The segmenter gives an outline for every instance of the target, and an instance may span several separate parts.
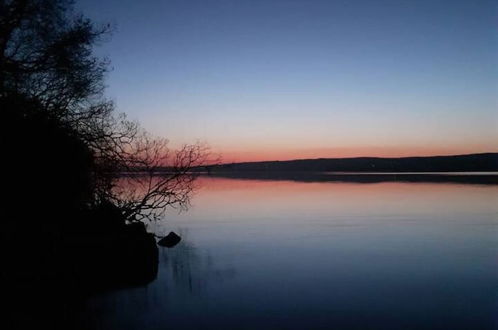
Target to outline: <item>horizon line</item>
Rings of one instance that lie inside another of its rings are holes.
[[[367,156],[343,157],[329,157],[307,158],[299,158],[283,160],[273,160],[251,161],[247,161],[224,163],[203,165],[199,167],[216,166],[224,165],[241,164],[261,163],[284,162],[303,161],[310,160],[314,160],[349,159],[363,159],[367,158],[374,159],[395,159],[418,158],[426,158],[449,157],[455,157],[470,156],[479,155],[498,154],[498,150],[493,152],[485,152],[471,153],[461,154],[439,155],[413,156],[391,157]]]

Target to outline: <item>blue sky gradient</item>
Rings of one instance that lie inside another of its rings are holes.
[[[115,101],[119,110],[138,120],[151,132],[169,138],[173,145],[201,140],[210,144],[215,152],[222,152],[224,161],[355,156],[395,156],[498,151],[498,1],[385,1],[239,0],[211,1],[114,1],[82,0],[76,4],[82,12],[98,22],[109,22],[116,26],[112,38],[98,49],[98,54],[110,57],[113,69],[108,78],[108,95]]]

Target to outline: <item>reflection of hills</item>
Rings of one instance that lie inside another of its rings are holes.
[[[273,180],[289,180],[307,182],[333,181],[342,182],[371,183],[390,181],[413,182],[471,183],[478,184],[498,184],[498,153],[477,154],[450,156],[386,158],[362,157],[358,158],[312,159],[285,161],[274,161],[239,163],[211,166],[207,168],[209,174],[216,177]]]
[[[494,185],[498,184],[498,173],[453,174],[449,173],[429,173],[425,174],[409,173],[335,173],[296,171],[284,171],[280,172],[276,171],[229,171],[225,172],[212,172],[210,176],[225,178],[243,179],[264,180],[282,180],[302,182],[340,182],[363,183],[398,182],[415,182],[438,183],[480,184],[489,184]]]
[[[163,248],[160,254],[160,258],[161,276],[167,277],[167,282],[173,283],[176,290],[187,291],[192,294],[198,294],[206,290],[209,284],[221,282],[234,277],[236,273],[232,267],[220,268],[213,260],[210,254],[202,251],[191,244],[188,239],[188,232],[184,230],[180,231],[182,240],[178,245],[171,249]]]

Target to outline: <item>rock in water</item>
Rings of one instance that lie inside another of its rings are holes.
[[[163,246],[170,248],[173,247],[181,241],[181,237],[175,233],[174,232],[170,232],[167,236],[163,237],[162,239],[158,241],[158,245]]]

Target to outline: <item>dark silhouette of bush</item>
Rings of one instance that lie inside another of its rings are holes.
[[[2,184],[4,212],[1,228],[2,256],[1,280],[9,286],[3,293],[9,305],[7,328],[50,327],[73,328],[74,324],[67,326],[63,320],[69,320],[75,309],[66,305],[76,304],[82,297],[99,290],[146,283],[157,275],[157,248],[154,236],[146,232],[145,226],[140,222],[167,205],[187,203],[193,178],[187,174],[190,167],[202,160],[201,148],[197,146],[187,147],[177,152],[167,152],[166,140],[153,138],[124,116],[115,114],[113,104],[103,96],[104,78],[108,62],[93,56],[93,46],[108,33],[108,26],[98,27],[89,20],[71,12],[72,0],[13,0],[0,2],[0,87],[1,145],[4,180]],[[123,195],[123,190],[115,191],[122,171],[153,177],[160,166],[170,166],[173,172],[158,179],[144,192],[132,188],[140,176],[129,176],[132,194]]]
[[[73,128],[48,112],[42,110],[39,103],[22,95],[12,95],[0,98],[0,107],[2,111],[1,143],[2,151],[9,157],[4,158],[3,204],[6,208],[2,225],[2,263],[1,280],[9,286],[4,292],[4,297],[10,305],[7,321],[8,328],[22,328],[42,325],[51,328],[75,327],[75,315],[80,299],[94,292],[124,286],[145,284],[155,278],[157,271],[157,247],[153,235],[146,233],[145,226],[127,225],[121,210],[110,202],[93,203],[95,191],[94,168],[95,164],[92,151]],[[29,318],[22,315],[29,310]]]
[[[2,117],[3,152],[7,157],[4,163],[5,168],[8,172],[9,187],[14,199],[9,205],[18,204],[28,206],[38,204],[42,206],[48,201],[55,202],[60,210],[51,212],[64,212],[81,209],[92,198],[93,184],[91,175],[93,163],[93,155],[89,149],[74,130],[47,112],[40,110],[40,105],[34,100],[27,99],[20,95],[11,95],[0,99],[0,105],[2,109]]]

